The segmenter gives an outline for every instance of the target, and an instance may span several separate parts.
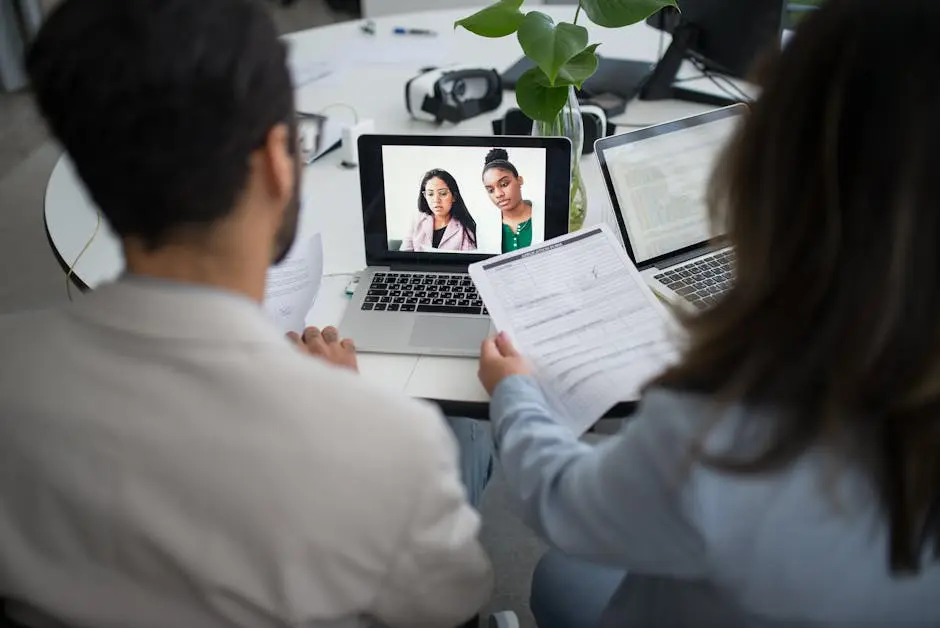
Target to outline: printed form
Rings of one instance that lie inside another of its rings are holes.
[[[646,285],[606,224],[550,240],[534,247],[471,265],[470,273],[497,329],[507,332],[518,350],[528,359],[546,395],[562,422],[581,435],[618,402],[638,399],[640,388],[671,361],[675,354],[668,329],[669,314]]]
[[[267,270],[264,308],[270,318],[285,333],[291,331],[302,333],[305,326],[305,320],[315,301],[323,275],[323,250],[321,234],[317,233],[304,240],[297,238],[285,259],[278,266],[273,266]]]

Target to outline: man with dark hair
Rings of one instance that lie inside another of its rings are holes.
[[[24,625],[152,627],[229,626],[453,626],[473,615],[486,600],[492,584],[489,563],[478,541],[479,519],[461,486],[456,441],[438,411],[416,401],[371,388],[356,375],[355,348],[332,329],[309,329],[292,343],[278,333],[260,309],[267,268],[285,256],[297,231],[300,172],[292,88],[284,49],[267,14],[254,0],[67,0],[49,17],[26,61],[39,106],[105,218],[122,242],[128,272],[67,308],[0,318],[0,462],[0,594]]]

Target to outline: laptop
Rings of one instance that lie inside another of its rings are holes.
[[[698,309],[708,308],[727,290],[733,279],[733,253],[722,233],[712,233],[705,197],[713,166],[747,111],[746,105],[738,104],[697,115],[598,140],[595,144],[595,152],[627,252],[650,287],[665,301]]]
[[[366,265],[340,325],[343,335],[354,338],[360,352],[478,357],[481,342],[494,331],[488,313],[467,272],[470,264],[567,233],[571,159],[571,144],[567,138],[496,136],[384,135],[361,135],[358,144]]]

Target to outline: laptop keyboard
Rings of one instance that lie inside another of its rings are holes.
[[[667,271],[654,275],[654,278],[699,308],[706,308],[716,303],[719,296],[730,287],[733,276],[733,265],[734,257],[732,248],[689,261],[679,266],[672,267]]]
[[[464,274],[384,272],[374,274],[361,307],[362,310],[378,311],[456,314],[489,315],[469,275]]]

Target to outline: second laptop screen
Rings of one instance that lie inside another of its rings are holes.
[[[717,158],[739,122],[739,116],[732,116],[609,148],[604,152],[609,173],[637,264],[705,241],[716,234],[711,233],[705,197],[709,179]]]

